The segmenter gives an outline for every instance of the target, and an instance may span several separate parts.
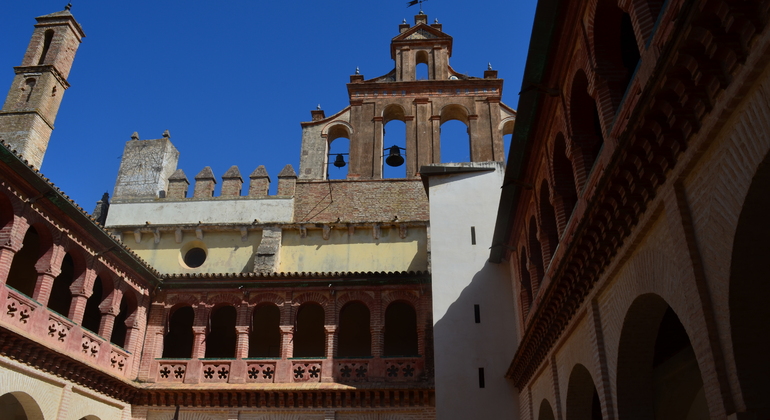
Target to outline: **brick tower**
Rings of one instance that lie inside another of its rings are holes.
[[[67,79],[77,50],[82,39],[85,35],[81,27],[71,14],[68,5],[65,10],[36,18],[37,22],[30,43],[20,66],[15,68],[15,77],[3,107],[0,111],[0,137],[38,169],[41,165],[54,125],[55,120],[64,92],[69,86]]]

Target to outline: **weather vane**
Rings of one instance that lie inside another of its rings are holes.
[[[419,4],[420,6],[420,13],[422,13],[422,3],[428,0],[409,0],[411,1],[407,2],[407,7],[410,7]]]

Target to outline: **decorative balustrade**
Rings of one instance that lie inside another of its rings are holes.
[[[188,384],[209,383],[302,383],[325,382],[352,383],[415,382],[424,381],[425,363],[423,356],[414,357],[387,357],[383,358],[371,357],[325,359],[321,358],[257,359],[155,359],[154,381],[160,383],[184,383]]]
[[[95,333],[84,328],[68,318],[43,306],[38,302],[9,286],[5,285],[0,288],[0,326],[42,343],[51,348],[117,376],[129,376],[130,366],[133,360],[133,355],[126,350],[112,343]]]

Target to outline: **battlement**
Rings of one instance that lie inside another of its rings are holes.
[[[230,199],[239,197],[246,198],[266,198],[271,197],[282,198],[293,197],[295,193],[297,176],[292,166],[288,163],[278,175],[278,189],[277,194],[273,196],[269,195],[269,189],[271,180],[264,165],[260,165],[250,174],[247,195],[241,195],[243,187],[243,180],[239,168],[233,164],[221,177],[222,185],[219,197],[215,196],[216,178],[210,166],[202,169],[194,178],[195,183],[192,190],[192,197],[189,196],[189,190],[190,182],[182,169],[177,169],[168,179],[168,190],[164,197],[158,197],[170,200],[181,200],[188,199],[195,200]]]

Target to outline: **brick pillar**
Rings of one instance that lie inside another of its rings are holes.
[[[114,326],[115,319],[117,314],[115,312],[108,309],[108,310],[102,312],[98,335],[104,338],[108,341],[110,341],[111,336]]]
[[[372,158],[372,171],[374,179],[381,179],[383,172],[383,164],[384,144],[383,145],[384,137],[383,117],[378,116],[373,118],[374,128],[374,152]]]
[[[376,358],[380,358],[383,356],[384,342],[384,334],[383,336],[384,329],[382,325],[378,325],[370,327],[371,337],[371,355]]]
[[[264,166],[260,164],[250,175],[249,194],[247,195],[254,197],[264,197],[268,196],[270,183],[270,178]]]
[[[467,130],[469,138],[470,150],[470,158],[471,162],[483,161],[492,159],[484,159],[490,154],[484,149],[488,149],[484,143],[484,136],[481,136],[479,132],[478,115],[468,115],[468,125]]]
[[[6,284],[7,279],[14,256],[22,247],[24,237],[29,226],[28,222],[24,217],[14,216],[14,220],[10,230],[4,230],[0,231],[0,237],[6,244],[0,248],[0,285]]]
[[[6,283],[8,275],[13,259],[15,255],[18,250],[10,247],[2,247],[0,250],[0,285],[4,285]]]
[[[237,336],[236,347],[236,352],[235,357],[238,359],[247,358],[249,349],[249,326],[235,326]]]
[[[222,177],[222,186],[221,197],[229,197],[240,196],[242,188],[243,180],[241,176],[240,172],[237,166],[233,165]]]
[[[440,137],[441,125],[440,116],[436,115],[430,117],[430,124],[431,134],[429,148],[430,146],[430,153],[428,156],[428,164],[433,163],[441,163],[441,142]]]
[[[280,325],[281,335],[281,358],[284,359],[293,358],[293,337],[294,327],[291,325]]]
[[[189,182],[183,170],[181,169],[177,169],[168,180],[168,189],[167,198],[174,199],[182,199],[187,197]]]
[[[43,307],[47,306],[54,280],[61,273],[61,266],[65,253],[64,248],[57,244],[53,244],[51,251],[42,257],[35,266],[38,272],[38,276],[36,282],[32,298],[39,302]]]
[[[146,308],[139,305],[134,312],[126,321],[128,327],[124,343],[125,349],[133,355],[138,355],[142,353],[143,335],[143,330],[147,324],[146,319]]]
[[[291,164],[287,164],[278,175],[278,190],[277,195],[282,196],[294,196],[295,193],[297,176]]]
[[[213,197],[216,184],[216,180],[210,167],[208,165],[195,176],[194,198],[208,198]]]
[[[203,358],[205,357],[206,345],[205,341],[206,335],[206,326],[193,326],[193,332],[194,336],[192,353],[191,358],[196,359]]]
[[[93,294],[93,285],[97,275],[95,270],[87,268],[82,275],[71,284],[70,289],[72,296],[68,317],[73,321],[78,324],[82,323],[88,298]]]
[[[417,141],[415,124],[413,115],[404,116],[406,135],[406,149],[405,158],[407,167],[406,170],[406,174],[407,178],[415,178],[419,169],[417,159],[418,154],[417,151]]]
[[[326,339],[326,349],[325,353],[327,359],[332,359],[336,357],[337,347],[337,334],[336,336],[337,326],[335,325],[325,325]]]

